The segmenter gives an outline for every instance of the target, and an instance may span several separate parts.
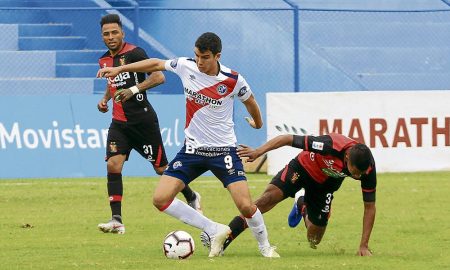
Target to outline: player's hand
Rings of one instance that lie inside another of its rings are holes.
[[[246,120],[251,127],[256,129],[256,124],[254,120],[250,117],[245,117],[244,119]]]
[[[97,78],[112,77],[113,77],[117,76],[120,72],[120,67],[105,67],[98,70],[97,74]]]
[[[109,109],[107,104],[107,100],[104,98],[102,98],[97,105],[98,110],[103,113],[109,112],[108,111]]]
[[[258,158],[261,155],[258,150],[242,144],[239,144],[239,146],[237,150],[237,155],[238,153],[239,157],[244,158],[242,157],[249,158],[245,161],[248,162],[252,162]]]
[[[133,95],[132,91],[129,89],[123,89],[115,92],[114,97],[114,101],[118,103],[118,102],[122,102],[122,103],[126,101],[132,97]]]
[[[360,247],[356,255],[359,256],[372,256],[372,251],[367,247]]]

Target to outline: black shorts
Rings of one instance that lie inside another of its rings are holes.
[[[156,167],[161,167],[167,165],[168,163],[163,143],[157,118],[149,118],[146,120],[136,124],[129,124],[116,121],[112,122],[109,128],[107,141],[106,154],[106,160],[113,156],[120,154],[125,154],[127,160],[132,149],[134,149],[143,157],[152,163]]]
[[[296,158],[291,160],[289,164],[283,169],[272,179],[271,183],[281,189],[285,198],[290,197],[294,197],[296,192],[303,188],[305,189],[305,202],[307,214],[310,221],[317,226],[326,226],[331,212],[331,206],[334,191],[338,190],[344,179],[329,179],[323,184],[318,183],[312,178],[298,161]]]

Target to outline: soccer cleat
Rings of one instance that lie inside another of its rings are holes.
[[[223,252],[223,245],[227,238],[230,234],[231,233],[231,229],[226,225],[221,224],[217,224],[217,231],[215,235],[210,237],[210,252],[208,257],[214,257],[219,256],[224,253]]]
[[[199,193],[195,191],[194,191],[196,198],[192,201],[187,201],[188,205],[200,213],[203,214],[203,210],[202,212],[200,201],[201,203],[201,197]]]
[[[210,249],[211,243],[211,239],[209,235],[204,231],[203,230],[200,234],[200,239],[204,247],[206,247],[209,251]]]
[[[288,217],[288,225],[293,228],[297,226],[300,222],[302,218],[302,210],[304,203],[304,199],[305,191],[302,187],[295,195],[294,204],[292,209]]]
[[[113,218],[111,220],[106,223],[102,223],[98,224],[98,228],[99,230],[104,232],[105,233],[124,234],[125,232],[125,225]]]
[[[263,247],[260,247],[260,251],[263,256],[267,258],[280,258],[280,255],[275,251],[276,247],[274,246],[267,246]]]

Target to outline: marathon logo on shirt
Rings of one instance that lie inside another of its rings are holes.
[[[221,106],[223,102],[221,100],[215,99],[197,92],[191,90],[187,88],[184,88],[184,91],[187,96],[188,99],[191,100],[195,100],[195,103],[202,105],[206,105]]]
[[[112,87],[119,88],[126,84],[127,83],[126,80],[131,78],[131,76],[129,72],[125,72],[118,74],[116,77],[112,78],[108,78],[108,84],[112,85],[110,86]]]

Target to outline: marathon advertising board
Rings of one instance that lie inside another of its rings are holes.
[[[272,93],[267,93],[267,128],[268,140],[282,134],[313,135],[323,135],[333,132],[345,135],[369,146],[372,149],[378,172],[402,172],[450,170],[450,91],[371,91],[368,92]],[[268,153],[268,173],[274,175],[302,150],[286,146]]]

